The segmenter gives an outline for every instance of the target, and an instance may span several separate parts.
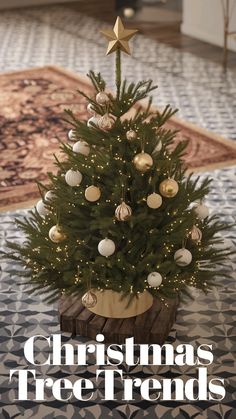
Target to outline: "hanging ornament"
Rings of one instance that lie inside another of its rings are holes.
[[[98,245],[98,250],[101,255],[107,257],[112,255],[115,251],[115,243],[110,239],[106,238],[102,240],[101,240]]]
[[[98,126],[98,121],[99,121],[97,117],[95,115],[90,118],[89,119],[87,122],[87,126],[91,128],[94,128],[94,124],[96,126]]]
[[[153,193],[147,196],[147,204],[149,208],[155,209],[159,208],[162,204],[162,199],[161,195],[160,195],[156,193]]]
[[[161,151],[162,147],[162,142],[163,141],[159,140],[158,144],[157,144],[152,153],[153,154],[155,154]]]
[[[98,119],[98,127],[103,130],[107,131],[111,129],[113,129],[112,128],[114,124],[114,119],[106,113]]]
[[[67,171],[65,175],[65,180],[68,185],[73,187],[74,186],[79,186],[82,180],[82,175],[79,171],[75,171],[70,169],[70,170]]]
[[[201,242],[202,237],[202,233],[200,229],[196,226],[194,225],[191,230],[189,235],[192,241],[196,242],[197,243]]]
[[[88,187],[87,187],[85,191],[85,198],[90,202],[94,202],[100,199],[101,195],[101,192],[99,188],[93,185],[92,185]]]
[[[147,171],[151,168],[153,164],[153,160],[151,156],[143,151],[142,152],[134,156],[133,162],[137,170],[143,173]]]
[[[109,98],[107,94],[104,92],[99,92],[98,94],[97,92],[96,98],[96,102],[100,105],[102,106],[108,103],[109,102]]]
[[[88,113],[92,114],[93,115],[97,114],[96,113],[94,109],[92,104],[90,102],[87,106],[87,109]]]
[[[190,264],[192,260],[192,255],[190,251],[184,248],[177,250],[174,255],[174,259],[177,265],[180,266],[186,266]]]
[[[152,287],[159,287],[161,285],[162,281],[162,275],[160,273],[156,272],[153,272],[149,274],[147,278],[148,284]]]
[[[170,178],[169,178],[162,181],[159,187],[159,192],[160,190],[161,195],[167,198],[171,198],[175,196],[178,192],[179,188],[178,184],[174,179]]]
[[[207,218],[209,214],[209,210],[208,207],[203,204],[202,205],[201,203],[197,205],[193,208],[196,215],[198,219],[202,220],[206,218],[206,216]]]
[[[118,221],[126,221],[130,218],[132,214],[132,210],[130,206],[128,205],[123,201],[120,205],[118,205],[115,211],[115,216]]]
[[[95,305],[97,304],[97,299],[96,295],[92,292],[90,291],[88,291],[83,295],[81,300],[83,305],[87,308],[91,308],[96,306]]]
[[[45,205],[45,204],[42,199],[38,201],[36,205],[37,213],[38,211],[39,215],[44,217],[44,216],[48,215],[50,211],[49,210]]]
[[[136,139],[137,138],[137,134],[134,130],[130,130],[126,132],[126,138],[128,141],[132,141]]]
[[[55,191],[51,190],[50,190],[48,191],[47,191],[44,197],[45,200],[49,201],[53,200],[56,196]]]
[[[49,237],[52,242],[57,243],[64,241],[67,237],[65,233],[63,232],[62,228],[58,225],[54,225],[49,231]]]
[[[77,141],[73,146],[73,152],[83,154],[81,155],[88,156],[90,152],[90,148],[87,142],[83,141]]]
[[[72,141],[76,141],[77,137],[76,139],[76,131],[72,129],[70,131],[69,129],[68,136],[69,140]]]

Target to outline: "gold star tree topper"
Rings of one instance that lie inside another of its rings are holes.
[[[125,29],[120,17],[117,17],[115,24],[113,28],[113,29],[102,30],[101,32],[109,41],[107,51],[106,53],[107,55],[118,50],[121,50],[130,55],[131,54],[128,41],[134,36],[134,34],[138,32],[138,30],[134,29]]]

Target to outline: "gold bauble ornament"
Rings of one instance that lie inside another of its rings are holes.
[[[178,184],[174,179],[168,178],[161,182],[160,187],[159,185],[159,190],[162,196],[166,197],[167,198],[171,198],[175,196],[178,192],[179,188]]]
[[[85,198],[90,202],[95,202],[100,199],[101,193],[100,189],[97,187],[93,185],[92,185],[88,187],[87,187],[85,191]]]
[[[114,124],[114,120],[109,114],[105,114],[99,118],[97,124],[100,129],[107,131],[111,129],[113,129],[112,128]]]
[[[189,235],[192,241],[196,242],[197,243],[201,242],[202,238],[202,233],[200,229],[196,226],[194,225],[191,230]]]
[[[148,154],[144,152],[141,152],[134,157],[133,162],[137,170],[143,173],[147,171],[152,167],[153,163],[153,161],[152,157]]]
[[[96,306],[95,305],[97,304],[97,299],[96,295],[92,292],[90,291],[88,291],[83,295],[81,300],[83,305],[87,308],[91,308]]]
[[[55,243],[59,243],[63,241],[67,238],[66,234],[63,232],[62,227],[61,227],[58,225],[54,225],[49,231],[49,237],[51,241]]]
[[[137,133],[135,131],[131,130],[130,130],[126,132],[126,138],[128,141],[132,141],[136,139],[137,137]]]
[[[118,221],[126,221],[130,218],[132,214],[132,210],[130,206],[128,205],[123,201],[119,206],[118,205],[115,211],[115,216]]]
[[[162,199],[161,195],[160,195],[156,193],[153,193],[147,196],[147,204],[149,208],[155,209],[159,208],[162,204]]]
[[[107,94],[104,92],[99,92],[98,94],[97,92],[96,98],[96,102],[100,105],[102,106],[109,102],[109,98]]]

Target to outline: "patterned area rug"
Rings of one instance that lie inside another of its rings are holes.
[[[38,190],[35,181],[45,182],[49,171],[55,172],[53,153],[59,154],[59,145],[57,137],[66,142],[68,128],[62,118],[64,108],[72,108],[79,119],[84,120],[88,118],[86,108],[87,102],[75,92],[77,88],[91,94],[91,87],[86,80],[58,67],[44,67],[44,68],[22,71],[1,75],[0,80],[0,164],[2,168],[0,175],[0,209],[4,210],[12,208],[19,208],[28,207],[34,203],[38,196]],[[176,141],[183,139],[189,140],[185,161],[189,169],[196,171],[212,168],[226,166],[236,163],[236,144],[176,118],[172,118],[167,124],[167,128],[182,130],[177,136]]]
[[[93,400],[86,402],[79,402],[73,399],[66,403],[53,400],[49,395],[50,391],[46,390],[47,400],[40,402],[34,401],[35,387],[34,380],[29,380],[29,400],[25,401],[14,400],[17,396],[17,377],[9,384],[9,369],[28,368],[23,352],[23,346],[26,340],[33,335],[40,334],[44,336],[60,333],[57,307],[45,304],[36,296],[29,296],[24,285],[19,286],[20,276],[11,276],[7,273],[10,264],[4,261],[0,275],[0,293],[1,329],[0,340],[1,344],[0,405],[0,417],[4,419],[17,418],[56,419],[109,419],[152,419],[156,418],[167,419],[236,419],[236,396],[234,391],[236,380],[235,351],[236,321],[235,304],[236,296],[235,281],[236,257],[230,261],[232,272],[227,281],[218,280],[219,287],[206,295],[195,291],[194,301],[180,306],[175,324],[168,339],[175,346],[182,343],[187,343],[197,346],[204,343],[213,344],[214,361],[208,368],[209,378],[219,377],[225,379],[226,396],[221,402],[213,401],[196,401],[192,402],[170,401],[147,402],[141,399],[137,388],[134,392],[134,400],[127,402],[123,401],[120,379],[115,379],[115,400],[111,402],[102,400],[103,389],[96,391]],[[236,171],[234,167],[201,174],[201,179],[208,175],[214,177],[207,204],[213,212],[217,213],[229,223],[234,223],[234,227],[223,236],[236,246],[236,194],[234,186]],[[180,378],[185,381],[195,376],[195,367],[163,366],[131,367],[121,366],[127,378],[158,378]],[[95,382],[94,356],[90,355],[88,367],[45,366],[36,368],[38,377],[57,379],[61,377],[66,378],[73,382],[80,378],[88,378]],[[4,246],[5,240],[23,241],[22,235],[15,228],[14,217],[22,218],[28,211],[22,210],[15,213],[0,214],[0,247]],[[63,343],[82,343],[87,340],[78,335],[73,339],[67,334],[62,334]],[[37,354],[46,350],[45,343],[39,341],[36,350]],[[227,198],[227,190],[231,192]]]

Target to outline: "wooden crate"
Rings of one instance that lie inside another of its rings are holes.
[[[115,343],[124,344],[125,338],[134,337],[137,344],[146,343],[154,343],[163,344],[167,337],[175,320],[178,303],[178,299],[168,299],[168,307],[160,303],[160,301],[155,298],[152,307],[143,314],[125,319],[115,319],[103,317],[95,314],[91,312],[82,305],[81,299],[73,297],[61,298],[59,305],[59,310],[61,331],[70,333],[74,336],[81,335],[94,340],[98,333],[102,333],[105,337],[105,343]]]

